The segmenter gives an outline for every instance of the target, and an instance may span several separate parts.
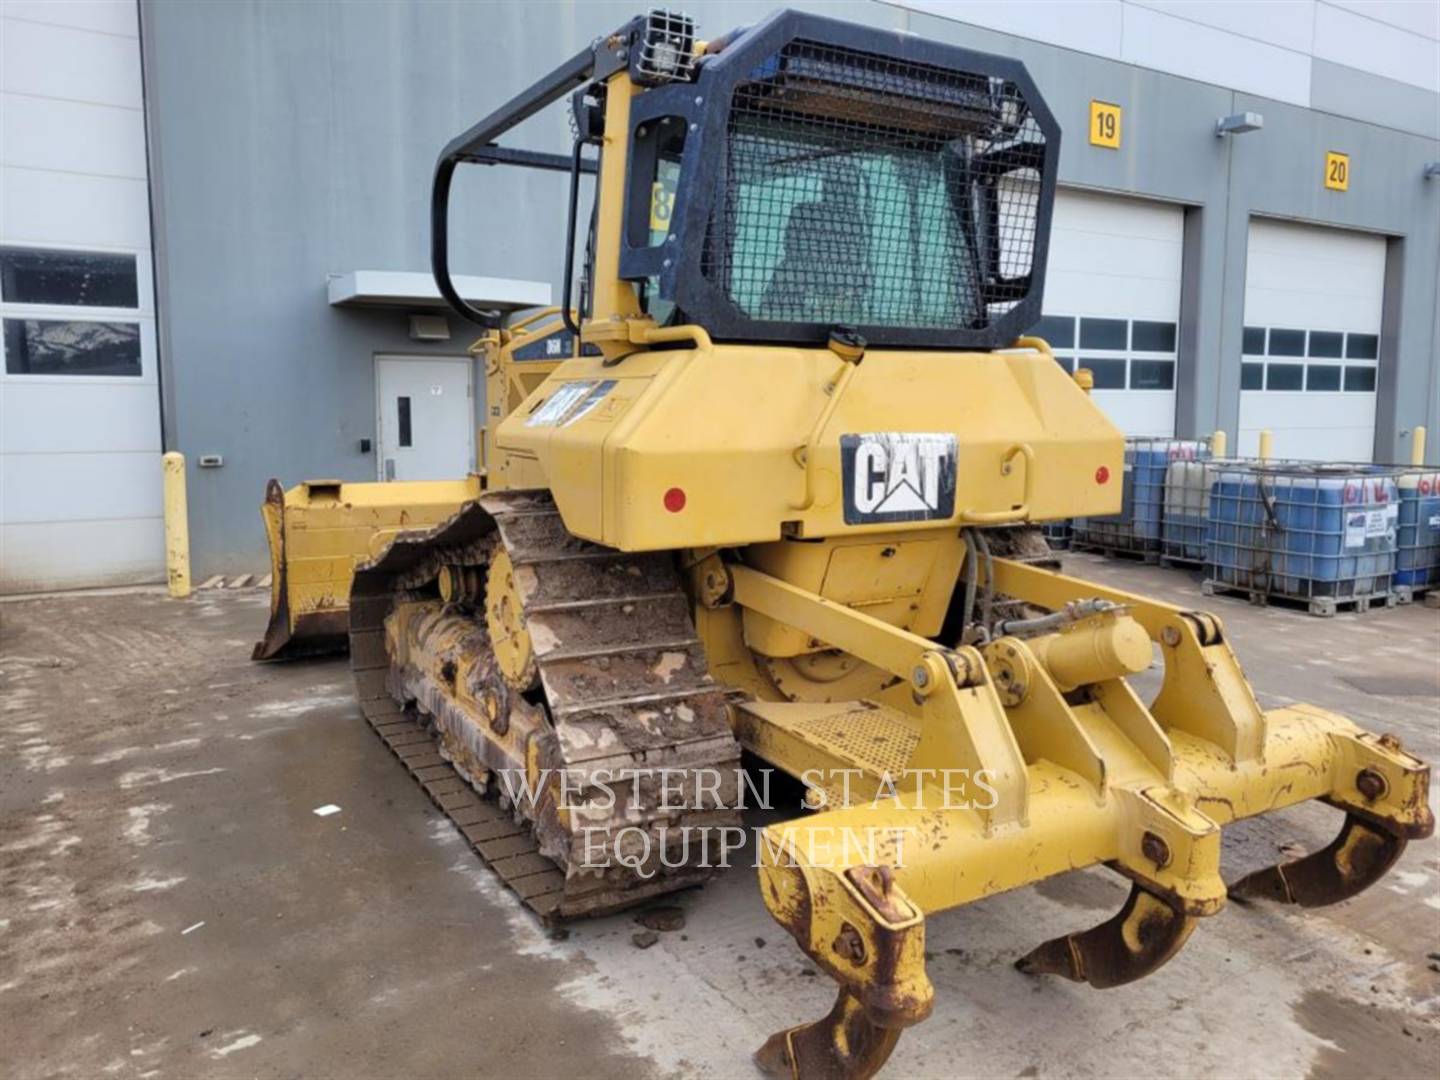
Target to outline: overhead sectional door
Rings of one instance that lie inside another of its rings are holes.
[[[1078,364],[1092,370],[1095,381],[1094,400],[1126,434],[1168,436],[1174,433],[1176,372],[1183,244],[1183,208],[1169,204],[1063,189],[1057,193],[1044,304],[1045,317],[1037,331],[1050,342],[1061,364],[1072,372]]]
[[[1239,453],[1256,454],[1262,428],[1274,433],[1274,455],[1284,458],[1369,462],[1373,454],[1378,363],[1386,242],[1382,237],[1325,227],[1252,219],[1249,231],[1239,421]]]
[[[50,4],[53,19],[30,18],[33,5],[0,5],[0,34],[6,44],[0,70],[0,372],[0,592],[164,581],[160,411],[145,138],[136,4]]]

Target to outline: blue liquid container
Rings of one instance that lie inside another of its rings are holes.
[[[1209,444],[1203,441],[1133,437],[1126,440],[1121,510],[1119,514],[1102,517],[1076,518],[1074,524],[1076,541],[1101,548],[1148,553],[1160,551],[1163,532],[1166,475],[1172,464],[1178,461],[1209,460]]]
[[[1416,468],[1403,470],[1398,480],[1400,506],[1398,515],[1396,585],[1408,588],[1412,594],[1423,592],[1440,585],[1440,470]]]
[[[1047,521],[1041,524],[1041,531],[1046,541],[1053,550],[1067,550],[1070,546],[1073,534],[1073,523],[1071,519],[1062,519],[1054,521]]]
[[[1167,468],[1162,526],[1162,553],[1167,559],[1197,564],[1205,561],[1209,522],[1210,490],[1220,465],[1216,462],[1204,460],[1175,460]]]
[[[1396,469],[1370,466],[1254,463],[1223,466],[1216,474],[1210,490],[1207,577],[1217,585],[1261,595],[1306,600],[1321,598],[1343,600],[1389,596],[1396,568],[1400,503]]]

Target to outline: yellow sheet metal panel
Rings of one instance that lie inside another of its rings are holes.
[[[790,540],[750,546],[745,554],[748,564],[838,603],[864,610],[869,616],[928,637],[939,632],[960,567],[965,547],[956,528],[943,528],[808,541]],[[795,656],[827,647],[795,629],[778,624],[764,615],[747,609],[744,614],[746,642],[757,652],[770,657]]]
[[[1025,505],[1032,520],[1117,512],[1120,505],[1123,437],[1060,367],[1042,352],[967,354],[874,350],[867,354],[844,389],[835,390],[836,355],[826,349],[718,345],[712,348],[640,352],[609,368],[589,356],[567,362],[497,431],[497,446],[534,454],[572,532],[627,551],[778,540],[783,531],[809,537],[961,523],[972,515],[1004,513]],[[806,470],[798,453],[827,409],[832,413],[815,443],[812,504],[805,510]],[[945,470],[953,479],[953,497],[945,494]],[[851,448],[857,436],[873,441]]]

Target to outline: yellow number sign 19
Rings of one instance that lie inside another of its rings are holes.
[[[1113,149],[1120,148],[1121,138],[1122,107],[1118,105],[1092,99],[1090,107],[1089,142],[1093,145]]]

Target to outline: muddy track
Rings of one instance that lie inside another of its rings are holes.
[[[701,882],[709,875],[702,847],[675,849],[689,833],[737,825],[739,749],[730,732],[723,689],[710,678],[672,553],[619,553],[571,536],[545,492],[489,494],[432,530],[401,535],[381,557],[357,571],[351,598],[350,656],[360,705],[371,726],[483,859],[530,909],[547,921],[605,913]],[[434,584],[444,566],[483,569],[502,551],[508,557],[535,654],[539,689],[523,695],[502,681],[479,605],[439,600]],[[496,772],[535,770],[535,763],[564,780],[579,810],[568,809],[552,789],[537,800],[497,798]],[[718,788],[696,798],[700,773],[721,779]],[[631,865],[593,857],[597,850],[628,856]],[[609,804],[587,801],[607,782]]]

